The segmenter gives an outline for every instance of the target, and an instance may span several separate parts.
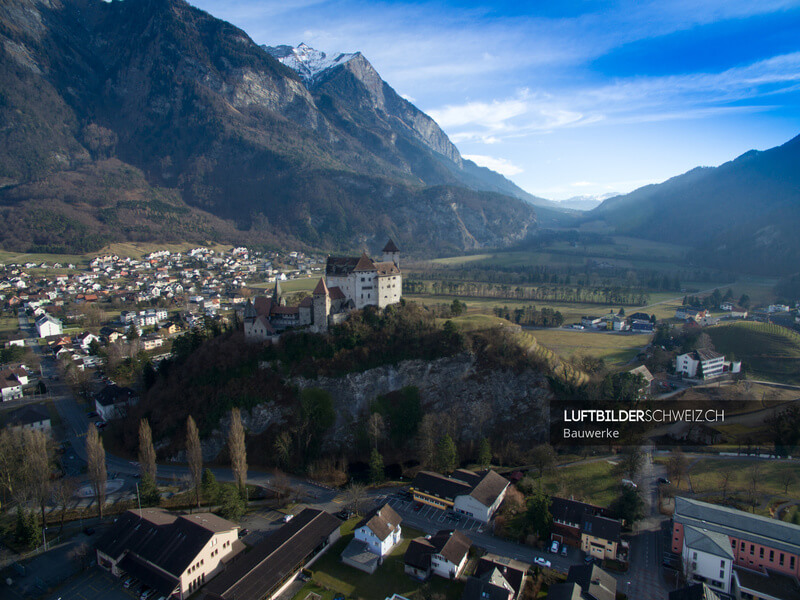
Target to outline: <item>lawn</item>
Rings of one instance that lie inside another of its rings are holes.
[[[584,331],[573,331],[558,329],[540,329],[532,332],[541,345],[551,350],[563,358],[568,359],[577,353],[604,359],[612,363],[625,363],[631,360],[649,344],[652,336],[648,334],[638,334],[600,333]]]
[[[0,334],[4,333],[7,334],[12,335],[19,330],[19,318],[15,315],[13,316],[4,316],[0,317]]]
[[[500,326],[508,326],[512,324],[505,319],[490,315],[480,314],[468,314],[461,316],[447,319],[443,318],[436,319],[436,323],[440,326],[449,321],[456,325],[463,331],[472,331],[490,328]]]
[[[412,538],[423,535],[419,531],[403,527],[403,541],[394,548],[390,554],[372,576],[342,563],[340,559],[341,553],[353,537],[353,529],[359,518],[349,520],[342,527],[342,539],[335,544],[310,568],[312,579],[294,596],[294,600],[305,600],[309,593],[316,593],[326,600],[330,600],[337,594],[341,594],[348,598],[357,598],[367,600],[383,600],[394,593],[413,599],[421,598],[421,590],[429,591],[434,594],[443,594],[450,600],[458,600],[463,590],[463,584],[458,582],[452,583],[434,575],[428,584],[422,584],[405,574],[404,569],[403,556]]]
[[[579,463],[554,470],[544,475],[543,486],[545,492],[552,496],[570,497],[600,506],[608,506],[619,496],[621,475],[617,472],[617,468],[613,461],[605,460]]]
[[[303,291],[312,292],[318,283],[321,275],[315,275],[315,276],[293,279],[280,282],[281,290],[285,293],[293,293]],[[249,284],[248,287],[264,289],[270,290],[274,289],[275,283],[273,280],[268,282],[253,284]]]
[[[752,485],[753,466],[757,464],[759,469],[758,492],[761,496],[769,495],[792,500],[800,500],[800,474],[796,465],[788,462],[741,460],[733,459],[703,458],[690,463],[689,476],[691,483],[685,478],[680,481],[679,490],[692,491],[696,494],[721,494],[722,484],[722,472],[727,469],[731,474],[728,485],[728,495],[747,497]],[[781,478],[789,474],[793,478],[786,492]],[[679,483],[673,480],[673,484]]]
[[[749,322],[737,322],[731,324],[721,325],[705,329],[712,340],[717,351],[742,361],[748,375],[752,378],[795,384],[800,383],[800,335],[777,325]]]

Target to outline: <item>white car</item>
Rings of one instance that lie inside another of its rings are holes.
[[[292,519],[294,515],[292,514],[288,514],[283,517],[283,522],[286,523],[287,523],[292,520]]]
[[[537,557],[534,562],[538,565],[542,567],[550,568],[551,566],[551,562],[541,557]]]
[[[559,549],[559,542],[555,540],[553,540],[550,548],[550,552],[556,554],[558,553]]]

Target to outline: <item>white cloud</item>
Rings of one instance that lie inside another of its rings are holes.
[[[506,159],[482,155],[464,155],[463,157],[474,162],[480,166],[488,168],[496,172],[508,177],[521,173],[525,170],[515,165],[510,161]]]

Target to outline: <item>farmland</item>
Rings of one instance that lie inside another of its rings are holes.
[[[573,331],[558,329],[537,329],[533,333],[538,342],[563,358],[568,359],[577,353],[605,359],[609,363],[622,363],[630,361],[645,347],[649,344],[651,336],[647,334],[609,333],[581,331]]]
[[[705,330],[711,338],[717,351],[742,361],[751,378],[794,384],[800,383],[800,335],[781,326],[751,322],[738,322],[733,324],[721,325]]]

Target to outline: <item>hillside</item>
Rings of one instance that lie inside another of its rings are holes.
[[[587,220],[600,220],[621,234],[693,246],[699,251],[690,259],[697,264],[707,263],[732,270],[763,274],[781,274],[797,272],[797,258],[800,254],[800,239],[796,234],[800,220],[800,138],[796,137],[783,145],[763,152],[751,151],[717,168],[698,168],[660,184],[646,186],[626,195],[608,199],[586,216]]]
[[[423,249],[455,251],[485,246],[502,246],[521,239],[537,226],[530,204],[508,194],[519,189],[500,176],[469,165],[432,120],[397,95],[360,55],[308,88],[300,76],[253,42],[244,32],[180,0],[133,0],[124,2],[9,0],[0,5],[0,120],[9,125],[0,132],[0,201],[6,214],[37,214],[49,207],[39,188],[46,178],[51,196],[63,199],[74,192],[65,181],[106,169],[102,162],[111,159],[141,172],[146,186],[192,209],[195,223],[176,228],[107,227],[87,202],[54,202],[53,211],[66,226],[49,228],[53,244],[80,251],[110,236],[136,241],[143,235],[175,241],[201,229],[212,239],[272,244],[286,242],[326,249],[353,249],[389,235],[410,252]],[[16,249],[37,247],[27,219],[4,238]],[[126,201],[112,183],[96,176],[92,185],[107,207]],[[86,244],[74,244],[82,236],[72,224],[92,222],[99,228]],[[143,190],[138,202],[150,202],[155,194]],[[493,185],[476,185],[477,180],[494,180]]]
[[[705,330],[711,338],[715,348],[719,352],[742,361],[749,377],[793,384],[800,383],[800,335],[786,328],[776,325],[751,322],[741,322],[713,327]]]

